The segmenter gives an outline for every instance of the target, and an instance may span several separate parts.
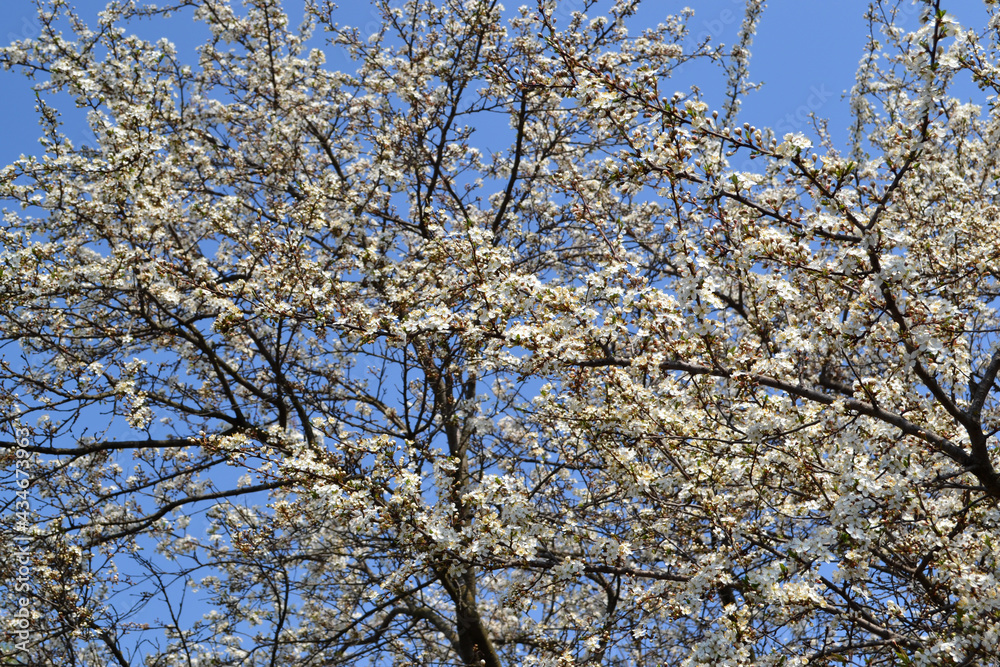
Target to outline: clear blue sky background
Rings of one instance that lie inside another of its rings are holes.
[[[809,111],[830,118],[835,137],[845,139],[849,118],[843,93],[853,85],[854,73],[865,42],[867,27],[863,17],[867,4],[864,0],[772,0],[764,13],[752,51],[751,79],[765,82],[765,88],[751,96],[744,105],[741,120],[763,127],[775,127],[779,132],[807,130]],[[30,81],[16,72],[0,72],[3,102],[0,106],[0,162],[8,163],[22,153],[38,151],[38,130]],[[649,0],[641,13],[642,20],[653,23],[689,4],[696,10],[691,26],[694,37],[710,35],[715,43],[733,44],[743,17],[743,0],[708,0],[688,2]],[[32,0],[4,0],[0,20],[0,38],[5,41],[39,34]],[[193,58],[193,48],[203,31],[192,28],[189,12],[166,22],[148,22],[135,26],[138,33],[148,38],[165,34]],[[341,23],[372,29],[377,16],[365,0],[343,1]],[[718,71],[692,70],[675,83],[681,89],[695,82],[707,92],[718,91],[721,78]],[[83,17],[94,19],[105,3],[101,0],[69,0]],[[293,17],[301,15],[301,0],[287,0],[286,5]],[[333,67],[347,66],[343,58],[328,52],[328,62]],[[573,10],[580,4],[579,0],[560,0],[560,9]],[[508,10],[521,3],[516,0],[507,3]],[[67,117],[76,110],[66,109]],[[76,123],[69,122],[70,133]]]

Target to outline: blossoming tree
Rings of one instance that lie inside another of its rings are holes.
[[[963,103],[953,88],[1000,92],[999,16],[988,1],[989,25],[969,30],[939,2],[922,1],[920,26],[909,32],[895,24],[896,3],[875,1],[867,14],[872,36],[852,90],[853,140],[840,148],[824,134],[775,136],[740,119],[750,47],[764,3],[750,1],[736,47],[722,51],[687,36],[687,11],[650,30],[629,29],[638,1],[582,2],[574,13],[546,0],[510,13],[493,0],[379,1],[383,28],[371,37],[338,25],[332,6],[308,1],[304,26],[291,28],[278,0],[176,0],[158,9],[114,1],[93,27],[56,0],[40,10],[41,35],[0,50],[2,63],[36,77],[45,154],[24,157],[0,172],[0,192],[9,205],[0,230],[0,382],[8,466],[29,465],[32,524],[12,520],[19,487],[12,473],[4,478],[3,553],[28,553],[30,584],[22,588],[15,557],[0,563],[0,594],[26,600],[31,623],[7,614],[1,651],[30,665],[829,665],[1000,665],[998,319],[1000,239],[1000,113],[993,98]],[[169,41],[148,42],[130,34],[130,22],[174,12],[193,16],[211,31],[194,64],[183,63]],[[730,93],[718,111],[670,76],[693,58],[716,62]],[[56,105],[71,98],[86,116],[92,139],[64,135]],[[358,70],[342,73],[324,65],[324,47],[347,49]],[[13,441],[15,426],[31,431],[24,448]],[[748,155],[756,171],[732,169]]]

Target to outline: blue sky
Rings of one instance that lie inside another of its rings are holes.
[[[762,127],[775,127],[779,132],[808,130],[808,112],[830,118],[835,138],[844,139],[849,119],[843,94],[853,83],[855,70],[865,42],[867,27],[863,16],[868,3],[862,0],[772,0],[764,13],[752,50],[751,79],[765,82],[764,88],[746,99],[740,119]],[[22,153],[38,151],[38,130],[30,81],[16,72],[0,72],[4,103],[0,108],[0,159],[5,165]],[[694,37],[711,36],[714,43],[733,44],[743,16],[742,0],[704,0],[700,2],[656,1],[648,2],[640,14],[644,21],[657,22],[666,14],[691,4],[696,12],[690,26]],[[33,0],[5,0],[0,23],[0,37],[4,42],[38,34]],[[200,31],[191,29],[189,12],[167,22],[138,24],[137,29],[144,37],[166,35],[192,56]],[[376,16],[366,1],[343,2],[341,22],[372,30]],[[676,80],[678,89],[696,83],[709,93],[722,80],[718,71],[686,71],[686,80]],[[102,0],[70,0],[84,18],[94,19],[105,4]],[[301,1],[291,0],[285,4],[293,15],[301,13]],[[581,4],[579,0],[560,0],[568,11]],[[334,54],[327,54],[331,66],[347,65]],[[76,110],[66,109],[67,118]]]

